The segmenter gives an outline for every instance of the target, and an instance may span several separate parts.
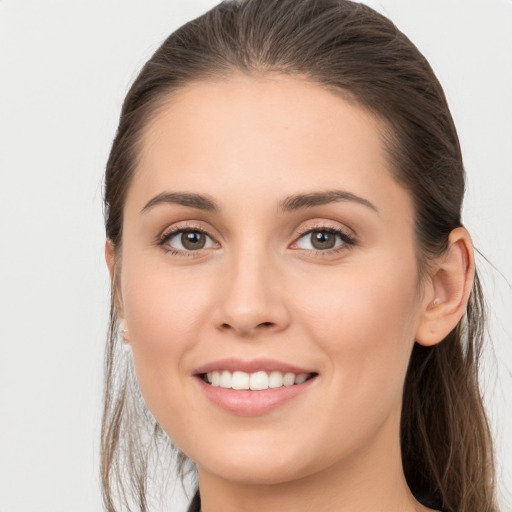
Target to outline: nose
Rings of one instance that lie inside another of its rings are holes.
[[[222,277],[222,282],[219,286],[215,311],[215,324],[218,329],[225,332],[231,331],[240,337],[251,338],[263,333],[275,333],[286,329],[289,323],[289,314],[282,275],[276,265],[271,262],[271,258],[265,256],[258,252],[249,250],[237,255],[233,254],[231,260],[226,262],[226,270]]]

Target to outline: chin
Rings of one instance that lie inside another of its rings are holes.
[[[239,484],[252,485],[272,485],[281,484],[297,480],[307,476],[307,472],[302,468],[297,468],[293,463],[275,460],[270,460],[266,459],[266,461],[250,462],[239,460],[218,461],[205,469],[207,472],[211,473],[224,480]],[[200,471],[202,467],[198,465]]]
[[[253,442],[236,447],[236,443],[230,443],[228,448],[220,450],[218,444],[216,450],[196,452],[200,455],[195,461],[200,471],[201,469],[222,479],[240,484],[255,485],[267,485],[280,484],[300,479],[319,471],[325,462],[325,457],[315,463],[302,448],[289,446],[287,450],[283,442],[271,442],[265,443],[262,438],[257,442]],[[305,446],[300,442],[301,447]]]

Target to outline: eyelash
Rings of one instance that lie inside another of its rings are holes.
[[[201,249],[193,251],[186,251],[178,250],[168,246],[164,245],[177,234],[186,232],[201,233],[207,236],[213,240],[213,238],[204,230],[200,228],[193,225],[188,225],[186,226],[180,226],[170,231],[167,231],[163,233],[157,242],[159,246],[161,246],[163,250],[170,254],[182,257],[196,257],[201,250]]]
[[[325,250],[316,249],[311,249],[311,251],[315,252],[318,257],[327,257],[336,255],[346,250],[350,247],[356,245],[356,240],[342,229],[324,225],[313,225],[315,226],[310,226],[306,229],[299,232],[296,241],[304,237],[309,234],[316,232],[327,233],[338,235],[342,242],[341,246]]]
[[[343,243],[338,247],[325,250],[320,250],[310,249],[320,257],[325,257],[332,256],[348,249],[348,247],[356,245],[356,240],[341,229],[323,225],[316,225],[309,227],[298,234],[296,241],[309,234],[316,232],[328,233],[338,235]],[[201,233],[214,240],[206,231],[198,227],[191,225],[186,226],[180,226],[170,231],[164,232],[157,241],[157,244],[170,254],[182,257],[196,257],[202,249],[186,251],[174,249],[164,245],[177,234],[187,232]]]

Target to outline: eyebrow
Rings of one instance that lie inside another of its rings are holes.
[[[287,197],[278,205],[278,212],[284,213],[336,202],[346,201],[358,203],[378,213],[377,208],[371,202],[366,199],[349,192],[340,190],[323,191],[296,194]],[[181,192],[164,192],[152,198],[142,209],[140,213],[144,213],[158,205],[163,204],[177,204],[205,211],[216,213],[220,212],[220,207],[213,199],[205,195],[195,193]]]
[[[221,210],[214,200],[204,195],[193,193],[186,193],[178,192],[170,193],[164,192],[154,197],[145,205],[140,213],[144,213],[158,205],[163,204],[177,204],[202,210],[216,213]]]
[[[366,199],[349,192],[340,190],[331,190],[329,191],[323,191],[298,194],[286,197],[279,207],[279,211],[284,212],[288,212],[306,208],[311,208],[320,205],[336,202],[346,201],[355,202],[371,209],[378,213],[377,208],[371,202]]]

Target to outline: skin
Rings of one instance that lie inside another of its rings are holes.
[[[279,75],[252,77],[236,74],[221,81],[192,83],[172,96],[149,123],[143,138],[139,165],[126,197],[120,269],[117,273],[117,306],[126,337],[132,348],[138,382],[150,411],[179,448],[197,463],[203,511],[391,511],[425,510],[408,491],[401,464],[399,434],[402,389],[409,358],[415,340],[428,346],[438,342],[454,327],[464,313],[473,277],[473,255],[470,237],[462,227],[451,233],[448,253],[430,263],[428,276],[420,281],[413,230],[414,212],[411,196],[393,177],[381,137],[385,125],[357,106],[309,82]],[[318,375],[306,391],[264,415],[241,416],[216,407],[202,392],[193,373],[202,364],[233,355],[244,360],[265,357],[316,370]],[[277,206],[289,195],[341,189],[372,204],[343,200],[283,213]],[[163,201],[143,210],[154,197],[171,191],[205,194],[218,204],[218,213]],[[177,237],[160,245],[161,235],[176,227],[204,230],[208,235],[205,248],[185,252]],[[316,248],[307,230],[341,229],[355,240],[353,246],[336,237],[337,252]],[[116,262],[112,245],[106,242],[106,257],[112,276]]]

